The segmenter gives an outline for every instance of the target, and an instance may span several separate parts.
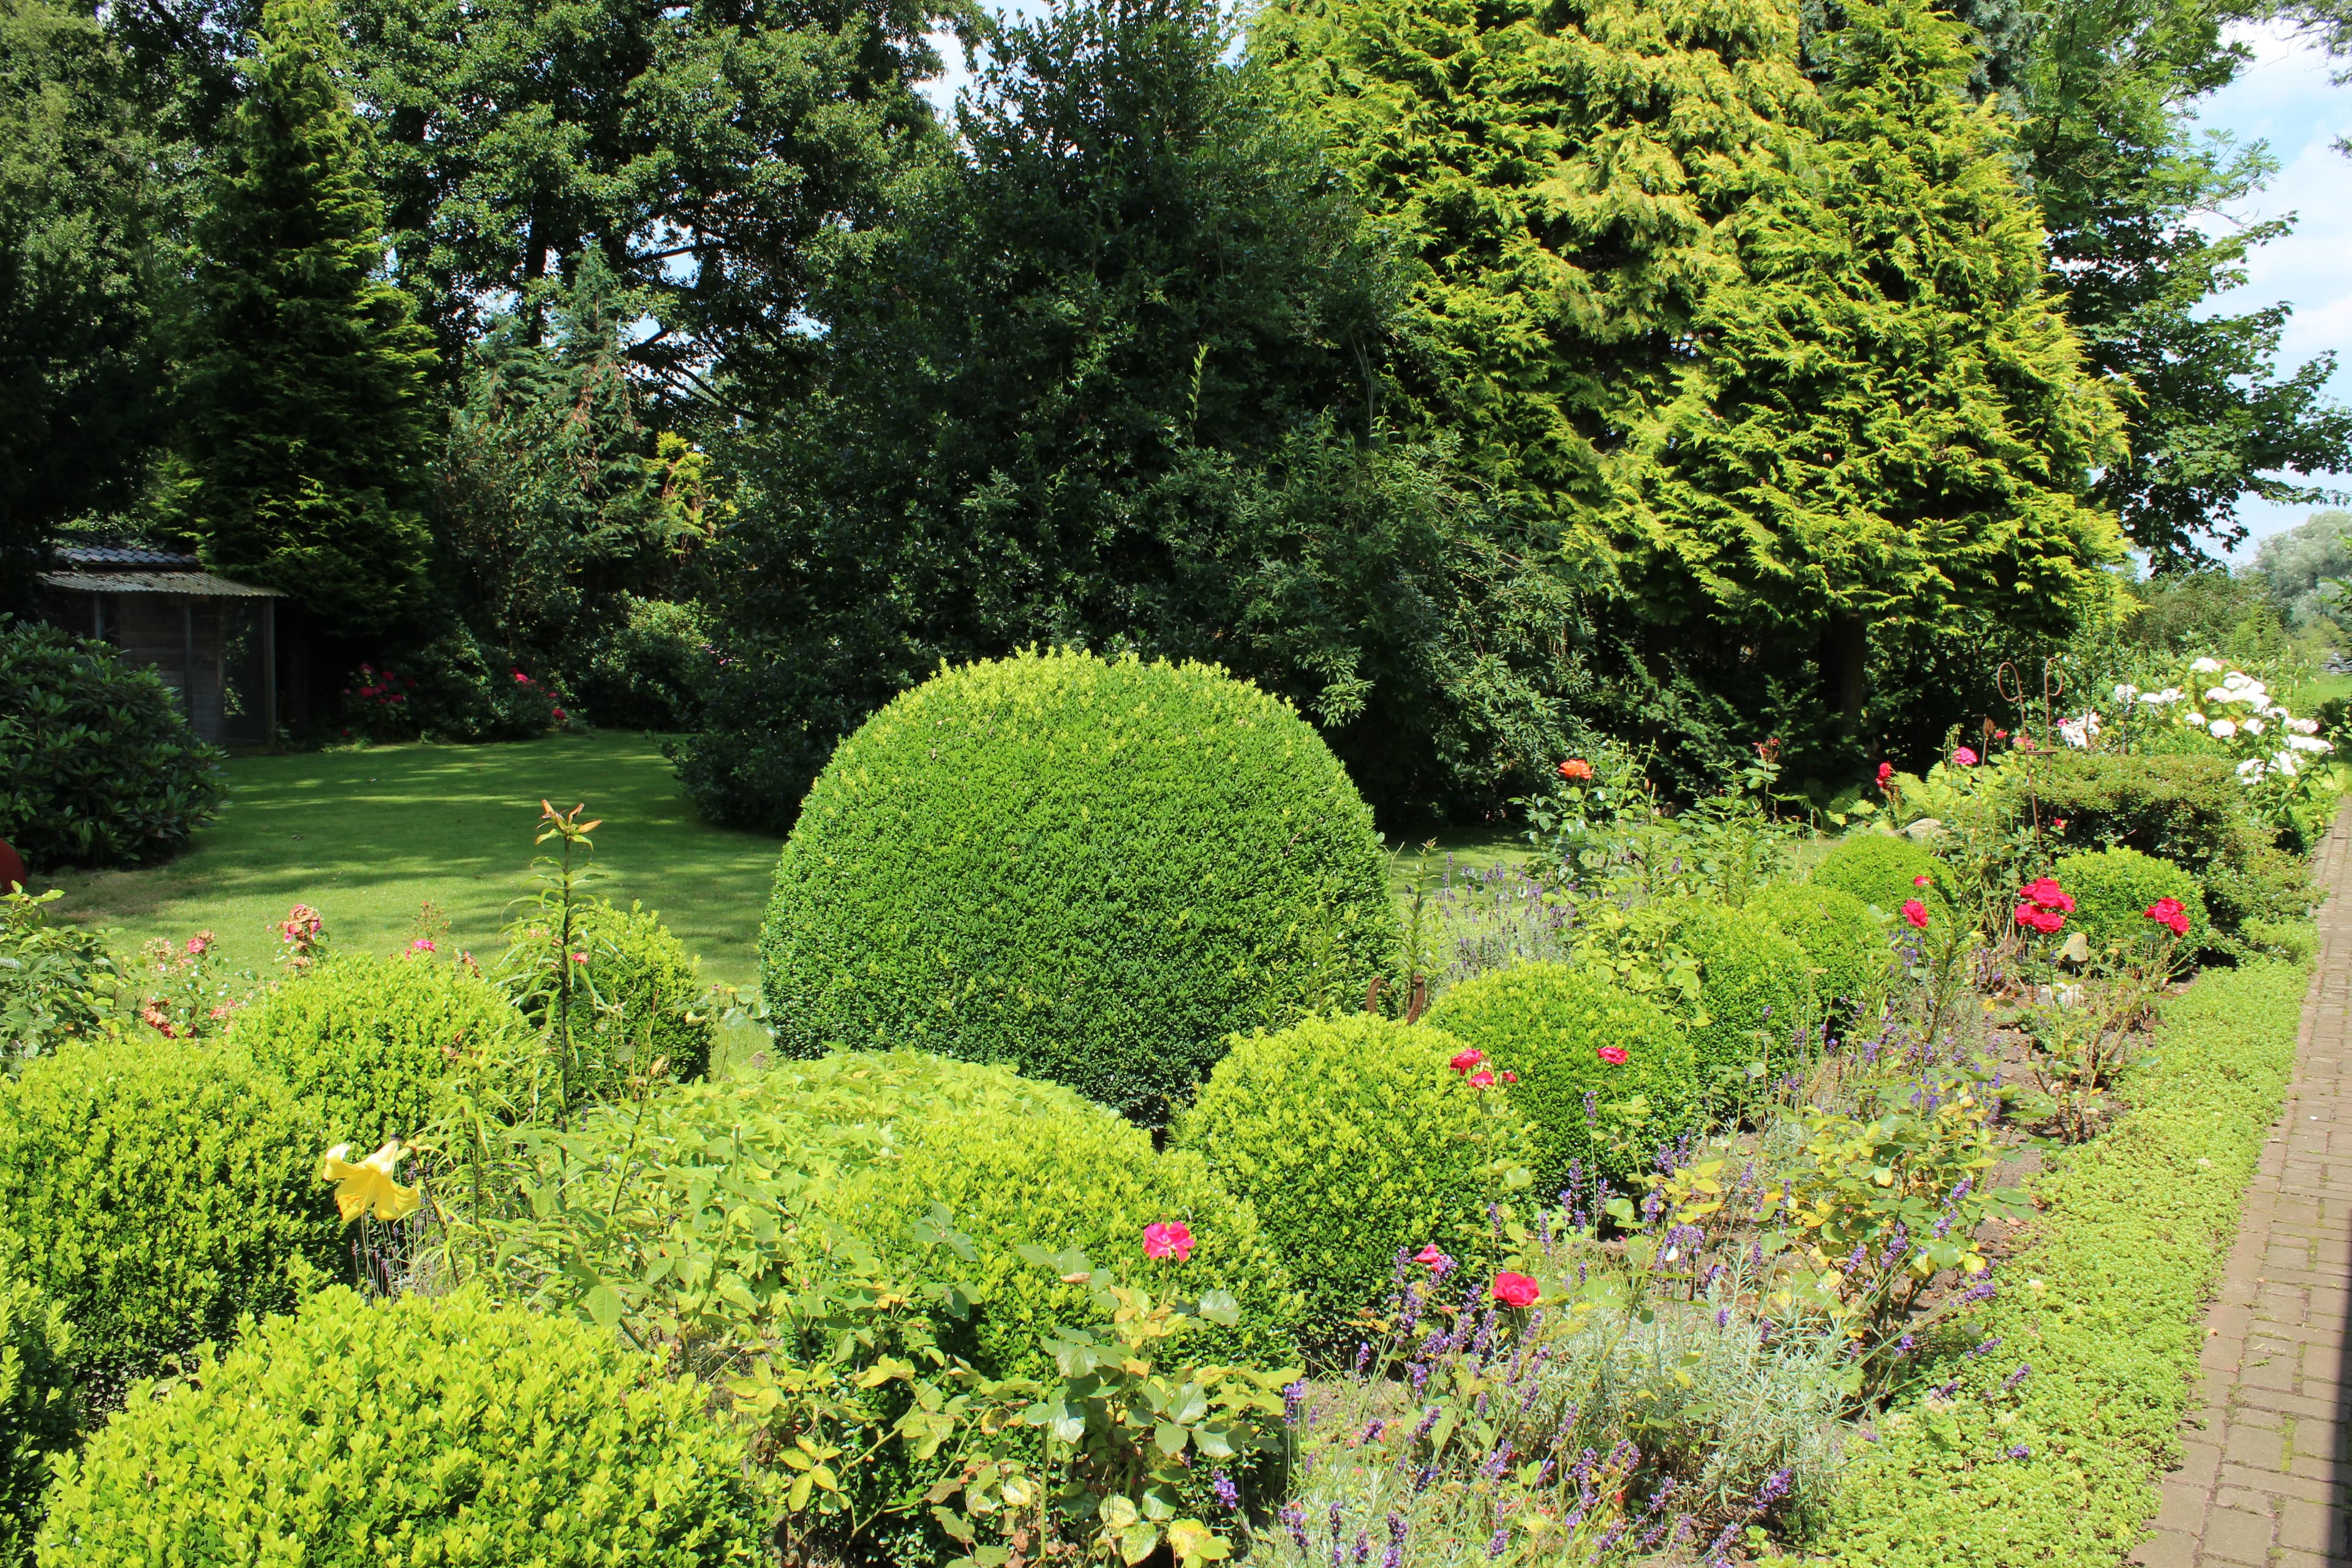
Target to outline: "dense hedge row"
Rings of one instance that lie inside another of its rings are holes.
[[[1940,1414],[1914,1406],[1878,1423],[1877,1442],[1859,1444],[1823,1544],[1853,1568],[2048,1568],[2048,1564],[2109,1568],[2133,1550],[2156,1508],[2156,1479],[2174,1458],[2201,1342],[2198,1314],[2231,1245],[2242,1198],[2292,1073],[2307,971],[2298,966],[2259,963],[2235,972],[2210,972],[2179,1000],[2168,1004],[2155,1046],[2124,1081],[2132,1110],[2104,1137],[2068,1152],[2034,1186],[2042,1205],[2028,1249],[2003,1268],[2007,1285],[1969,1339],[1999,1339],[1998,1356],[1958,1356],[1925,1382],[1957,1382],[1956,1396]],[[2000,1386],[2021,1363],[2032,1370],[2014,1392]]]

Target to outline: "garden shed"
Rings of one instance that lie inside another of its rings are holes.
[[[67,629],[110,642],[132,662],[150,664],[178,693],[195,735],[206,742],[261,743],[275,738],[278,723],[277,592],[205,573],[194,556],[144,549],[68,546],[53,552],[56,568],[39,576],[47,619]]]

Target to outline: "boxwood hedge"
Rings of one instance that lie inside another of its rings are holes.
[[[892,701],[841,745],[812,789],[782,856],[761,940],[763,985],[782,1051],[806,1058],[832,1047],[911,1046],[973,1060],[1006,1062],[1145,1120],[1159,1120],[1206,1074],[1234,1031],[1284,1026],[1333,998],[1360,997],[1394,953],[1395,920],[1369,810],[1329,749],[1287,705],[1212,668],[1053,651],[949,668]]]

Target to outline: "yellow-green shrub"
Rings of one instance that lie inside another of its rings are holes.
[[[511,1054],[524,1031],[521,1021],[498,991],[467,967],[424,955],[388,957],[342,953],[266,993],[236,1016],[229,1042],[247,1051],[254,1062],[320,1106],[329,1142],[350,1142],[363,1153],[393,1137],[412,1138],[434,1120],[456,1057]]]
[[[2126,847],[2060,858],[2052,875],[2076,902],[2067,928],[2083,932],[2093,952],[2151,953],[2173,940],[2172,933],[2147,918],[2145,911],[2164,897],[2179,900],[2189,919],[2189,933],[2179,941],[2176,951],[2184,957],[2196,955],[2211,939],[2211,926],[2197,877],[2171,861]]]
[[[1691,1043],[1701,1089],[1719,1105],[1745,1101],[1769,1079],[1794,1065],[1797,1032],[1819,1026],[1819,1008],[1804,951],[1759,909],[1738,909],[1697,900],[1663,900],[1646,910],[1660,941],[1690,953],[1699,963],[1698,1018],[1692,1020]]]
[[[572,951],[587,958],[573,966],[572,1042],[582,1070],[573,1092],[602,1096],[620,1088],[631,1072],[643,1072],[660,1060],[672,1081],[689,1082],[707,1074],[717,1025],[696,960],[654,912],[633,901],[627,909],[593,898],[574,905]],[[509,951],[500,967],[501,978],[510,980],[536,973],[555,958],[545,915],[538,911],[509,927]],[[509,985],[522,1014],[536,1027],[550,1021],[548,986]]]
[[[1825,1007],[1849,1008],[1885,977],[1894,961],[1889,922],[1863,900],[1841,889],[1821,884],[1778,883],[1766,886],[1749,898],[1744,908],[1768,919],[1800,947],[1813,974],[1815,995]]]
[[[374,1568],[393,1561],[452,1568],[625,1563],[634,1568],[706,1568],[758,1562],[758,1529],[743,1479],[740,1441],[706,1411],[707,1391],[585,1324],[487,1304],[471,1295],[375,1305],[341,1288],[312,1299],[298,1318],[273,1320],[182,1389],[134,1401],[59,1469],[40,1541],[41,1568],[149,1563],[297,1563],[310,1568]]]
[[[895,700],[841,744],[810,792],[781,858],[761,940],[762,983],[784,1053],[814,1057],[831,1047],[908,1046],[1016,1067],[1150,1121],[1190,1094],[1237,1029],[1286,1025],[1337,996],[1360,996],[1394,955],[1397,928],[1369,809],[1321,738],[1285,703],[1214,668],[1055,651],[948,668]]]
[[[79,1435],[81,1412],[70,1373],[71,1331],[62,1314],[36,1287],[0,1266],[0,1568],[14,1568],[30,1561],[44,1492],[49,1482],[49,1456],[68,1450]]]
[[[1456,1253],[1465,1246],[1465,1227],[1484,1233],[1486,1205],[1505,1197],[1509,1173],[1530,1166],[1533,1152],[1525,1124],[1510,1108],[1506,1085],[1479,1089],[1448,1063],[1465,1045],[1437,1028],[1355,1015],[1306,1021],[1276,1033],[1237,1038],[1174,1131],[1176,1145],[1200,1152],[1233,1194],[1249,1202],[1303,1291],[1311,1331],[1328,1343],[1340,1342],[1359,1312],[1380,1306],[1399,1257],[1432,1243]]]
[[[1650,1151],[1696,1124],[1701,1089],[1686,1027],[1654,1003],[1619,990],[1597,970],[1532,962],[1480,975],[1447,989],[1427,1017],[1430,1024],[1486,1053],[1490,1067],[1516,1074],[1512,1104],[1532,1127],[1538,1194],[1548,1201],[1570,1181],[1573,1163],[1585,1179],[1597,1173],[1621,1176],[1648,1164]],[[1624,1063],[1611,1063],[1599,1054],[1612,1046],[1626,1052]]]
[[[1866,831],[1852,833],[1838,842],[1811,873],[1811,884],[1847,892],[1891,917],[1898,914],[1905,901],[1915,899],[1932,904],[1939,896],[1948,900],[1951,895],[1951,875],[1948,868],[1926,848],[1904,837]]]
[[[204,1341],[231,1338],[241,1314],[284,1312],[343,1260],[343,1238],[331,1190],[315,1174],[327,1139],[318,1109],[236,1049],[155,1042],[75,1048],[35,1060],[15,1079],[0,1079],[0,1244],[16,1269],[62,1309],[77,1332],[73,1360],[109,1394]]]

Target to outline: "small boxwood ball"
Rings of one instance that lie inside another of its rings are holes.
[[[2127,847],[2063,857],[2053,868],[2053,876],[2076,903],[2066,928],[2083,932],[2093,953],[2107,957],[2150,956],[2168,942],[2179,957],[2193,957],[2210,942],[2211,925],[2198,878],[2176,863]],[[2189,922],[2189,935],[2176,942],[2171,931],[2147,917],[2146,910],[2168,896],[2182,903]]]
[[[393,1138],[412,1139],[433,1121],[456,1062],[468,1056],[494,1058],[520,1054],[525,1025],[497,989],[466,966],[422,954],[390,957],[340,953],[257,998],[235,1016],[229,1042],[320,1107],[329,1142],[350,1142],[362,1153]]]
[[[1679,945],[1698,961],[1700,987],[1690,1036],[1701,1089],[1717,1107],[1740,1107],[1754,1099],[1772,1079],[1793,1065],[1800,1049],[1816,1049],[1820,1011],[1803,950],[1759,909],[1737,909],[1696,899],[1665,900],[1645,911],[1663,942]]]
[[[331,1189],[316,1175],[329,1137],[318,1109],[237,1050],[155,1041],[76,1047],[35,1059],[16,1079],[0,1079],[0,1243],[14,1269],[63,1310],[75,1331],[73,1357],[104,1400],[201,1342],[233,1338],[241,1314],[286,1312],[312,1288],[350,1266]]]
[[[1890,972],[1894,952],[1890,922],[1864,900],[1841,889],[1819,884],[1775,883],[1759,890],[1743,907],[1766,918],[1797,943],[1813,974],[1815,994],[1822,1005],[1843,1016]]]
[[[632,1073],[646,1073],[658,1061],[670,1081],[688,1082],[706,1076],[718,1025],[696,959],[654,912],[633,901],[627,908],[593,898],[574,906],[572,950],[587,956],[575,969],[573,1037],[584,1080],[574,1091],[606,1096],[623,1089]],[[509,962],[537,952],[553,955],[547,918],[536,911],[509,927]],[[544,985],[531,988],[520,998],[522,1013],[536,1027],[549,1021]]]
[[[1949,869],[1926,848],[1909,839],[1883,832],[1856,832],[1841,838],[1812,871],[1809,880],[1814,885],[1847,892],[1890,917],[1897,915],[1906,901],[1916,898],[1931,906],[1940,899],[1948,904],[1953,888]]]
[[[1513,1170],[1531,1170],[1534,1147],[1499,1079],[1479,1088],[1475,1064],[1459,1070],[1449,1063],[1468,1047],[1437,1028],[1356,1015],[1302,1022],[1282,1031],[1237,1039],[1174,1131],[1176,1143],[1203,1154],[1229,1189],[1250,1203],[1302,1289],[1312,1336],[1328,1347],[1349,1345],[1359,1314],[1379,1307],[1391,1289],[1398,1255],[1433,1244],[1454,1255],[1476,1247],[1487,1226],[1486,1205],[1507,1196]]]
[[[707,1411],[709,1392],[588,1324],[460,1296],[376,1305],[337,1287],[206,1366],[194,1384],[133,1402],[58,1468],[37,1553],[41,1568],[104,1564],[298,1562],[309,1568],[374,1568],[393,1561],[461,1568],[614,1563],[646,1568],[714,1568],[760,1560],[759,1529],[740,1438]]]
[[[1516,1074],[1512,1104],[1531,1124],[1538,1192],[1547,1202],[1575,1180],[1587,1181],[1596,1173],[1620,1177],[1648,1166],[1654,1150],[1695,1126],[1702,1098],[1690,1038],[1684,1024],[1656,1004],[1622,990],[1595,970],[1552,963],[1528,963],[1480,975],[1445,990],[1427,1017],[1430,1024],[1485,1053],[1487,1066]]]
[[[1282,1026],[1339,999],[1361,997],[1396,949],[1396,922],[1370,811],[1328,746],[1287,705],[1213,668],[1052,651],[948,668],[892,701],[842,743],[811,790],[782,855],[761,940],[762,982],[782,1051],[806,1058],[834,1047],[907,1046],[1015,1067],[1150,1122],[1187,1098],[1238,1029]]]

